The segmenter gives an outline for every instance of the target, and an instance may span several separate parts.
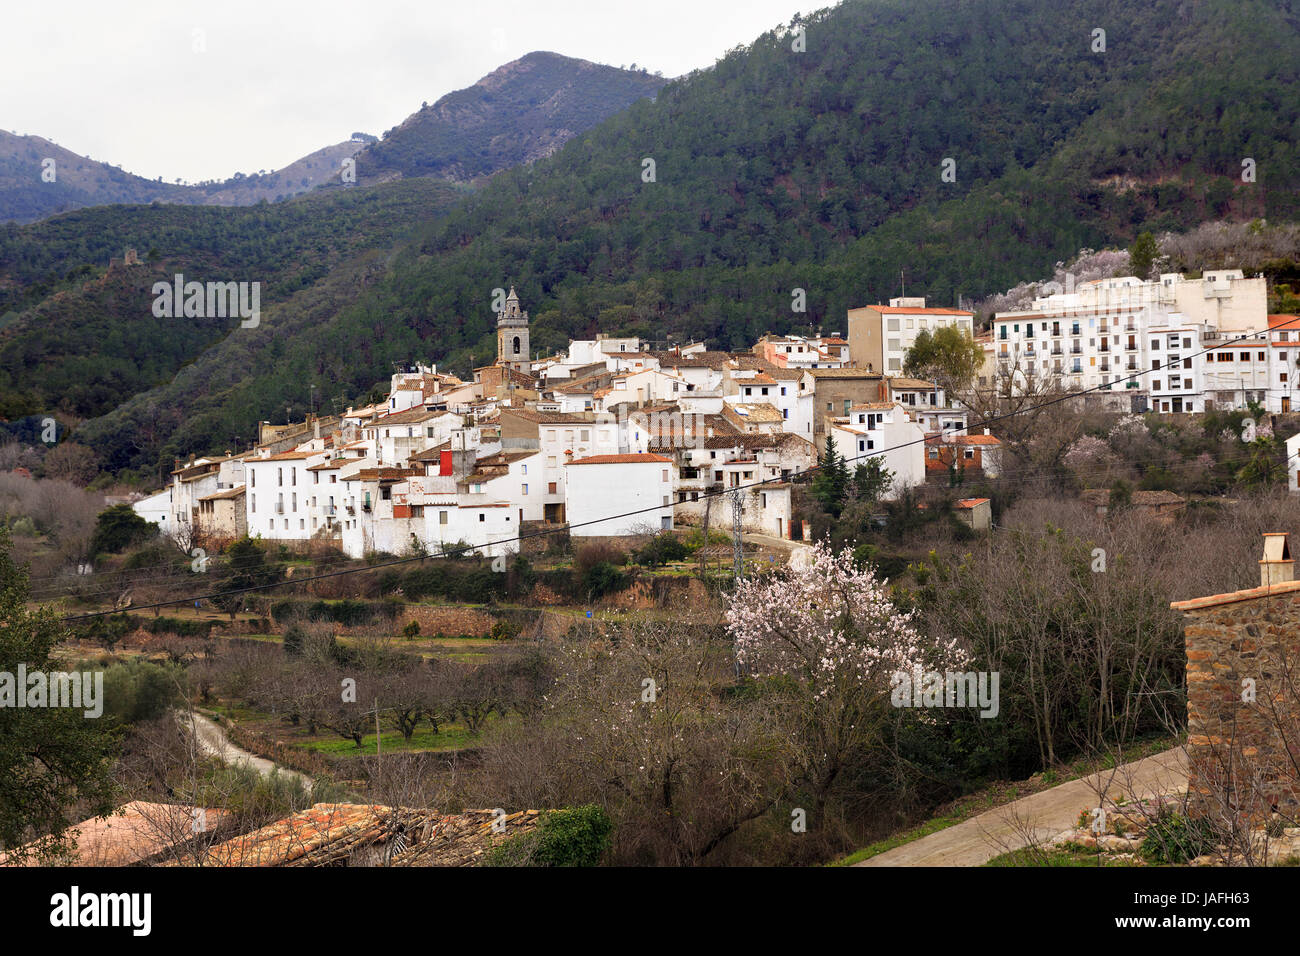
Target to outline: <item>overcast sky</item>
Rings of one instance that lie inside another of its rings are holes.
[[[500,65],[539,49],[617,66],[636,64],[671,77],[713,64],[723,52],[800,13],[831,5],[800,0],[433,0],[317,0],[309,3],[268,0],[65,0],[59,4],[7,3],[0,15],[0,129],[42,136],[65,148],[148,178],[201,180],[279,168],[320,147],[346,140],[354,130],[380,135],[427,102],[471,84]]]

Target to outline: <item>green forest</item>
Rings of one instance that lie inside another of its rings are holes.
[[[791,23],[640,100],[536,163],[505,170],[458,202],[405,205],[388,197],[411,183],[389,183],[353,196],[376,215],[315,200],[259,210],[303,209],[280,236],[274,220],[193,231],[192,255],[236,264],[242,247],[278,266],[279,290],[260,327],[207,342],[199,330],[181,337],[158,367],[107,385],[123,402],[101,414],[112,393],[91,395],[76,439],[95,448],[107,469],[147,473],[176,455],[222,449],[258,421],[306,412],[310,384],[323,395],[362,397],[400,361],[431,360],[463,376],[492,358],[492,289],[514,283],[534,322],[533,346],[550,351],[574,337],[610,332],[742,348],[764,333],[819,327],[843,332],[845,309],[908,291],[946,305],[1039,277],[1083,247],[1128,246],[1141,231],[1186,230],[1205,220],[1299,217],[1300,23],[1292,0],[1159,0],[1155,2],[860,0]],[[68,277],[132,243],[143,253],[156,244],[169,264],[180,253],[131,229],[160,211],[118,206],[0,232],[0,308],[25,308],[0,331],[0,350],[36,330],[45,292],[86,296],[88,281]],[[67,383],[50,388],[15,366],[25,353],[4,351],[4,399],[25,411],[34,403],[61,407]],[[226,223],[257,210],[184,210]],[[107,327],[137,318],[106,314],[95,340],[119,344]],[[389,225],[380,210],[391,200],[412,216]],[[807,290],[808,311],[790,311],[794,288]],[[180,354],[202,350],[161,385]],[[1253,160],[1254,179],[1243,179],[1243,160]]]

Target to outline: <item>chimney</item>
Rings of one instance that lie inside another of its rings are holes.
[[[1295,580],[1294,561],[1290,553],[1287,533],[1264,533],[1264,553],[1260,563],[1261,587],[1269,587]]]

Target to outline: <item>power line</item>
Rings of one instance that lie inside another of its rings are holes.
[[[443,551],[436,555],[419,555],[396,559],[362,568],[348,568],[296,579],[232,589],[140,606],[132,610],[147,610],[244,593],[266,590],[290,584],[306,583],[364,571],[400,566],[424,561],[431,557],[451,557],[494,545],[518,543],[538,537],[550,537],[560,529],[540,529],[480,545],[468,545]],[[1172,362],[1142,370],[1111,383],[1062,394],[1041,403],[987,418],[965,428],[980,428],[1024,414],[1060,404],[1094,392],[1110,390],[1110,385],[1132,380],[1172,366]],[[822,465],[814,465],[791,476],[775,476],[730,488],[703,492],[703,498],[719,496],[788,481],[793,477],[802,477],[821,470]],[[657,505],[568,525],[569,529],[599,524],[661,511],[663,505]],[[891,447],[842,458],[843,463],[882,456],[887,453],[931,441],[931,437],[923,436]],[[1242,335],[1186,357],[1194,358],[1240,342],[1248,337]],[[67,622],[122,613],[115,610],[67,616],[60,619]],[[1299,317],[1271,327],[1269,332],[1300,321]]]

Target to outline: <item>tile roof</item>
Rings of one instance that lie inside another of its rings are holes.
[[[249,463],[259,463],[285,461],[292,461],[302,460],[324,454],[322,451],[290,451],[264,457],[248,459]]]
[[[440,409],[436,410],[425,407],[417,406],[412,408],[380,417],[369,426],[374,427],[401,424],[410,424],[422,422],[432,419],[442,417],[453,413]]]
[[[1300,581],[1290,581],[1271,585],[1258,587],[1170,603],[1170,607],[1176,610],[1193,611],[1231,603],[1270,597],[1278,597],[1300,593]]]
[[[930,315],[952,315],[973,317],[973,312],[958,309],[923,307],[899,307],[880,305],[873,305],[868,307],[880,313],[897,314]]]
[[[108,818],[91,818],[69,828],[76,833],[77,843],[71,862],[72,866],[127,866],[144,862],[187,842],[193,835],[195,820],[195,807],[179,805],[133,801],[120,807]],[[209,808],[199,810],[203,828],[199,831],[206,834],[231,822],[231,814],[225,810]],[[41,865],[37,859],[25,860],[18,864],[7,861],[10,855],[26,855],[0,852],[0,866],[27,865]],[[18,851],[34,847],[29,844]]]
[[[245,485],[241,484],[229,489],[223,490],[210,495],[200,497],[198,501],[205,501],[226,500],[240,497],[245,494]]]
[[[313,866],[336,865],[361,866],[468,866],[477,864],[489,849],[513,835],[530,831],[538,825],[539,811],[523,810],[502,817],[492,810],[467,810],[458,814],[442,814],[432,810],[324,803],[213,847],[193,862],[208,866]]]
[[[568,466],[606,464],[631,464],[654,463],[672,464],[672,459],[651,453],[635,453],[631,454],[596,455],[566,463]]]

